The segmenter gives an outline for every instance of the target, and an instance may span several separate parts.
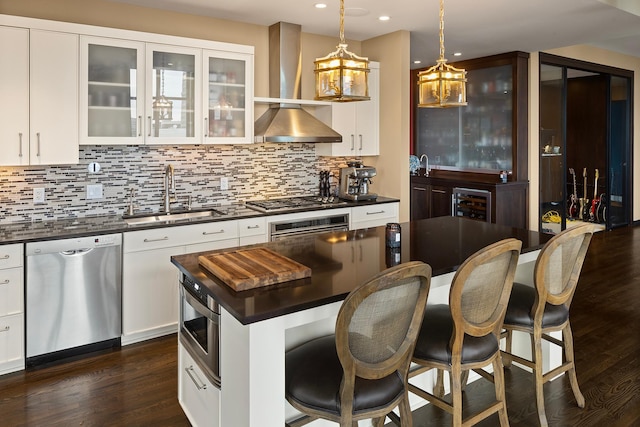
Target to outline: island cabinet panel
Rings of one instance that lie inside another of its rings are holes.
[[[220,426],[220,422],[219,418],[220,414],[220,389],[216,388],[209,380],[185,348],[179,342],[178,347],[178,399],[191,425],[199,427],[215,427]]]
[[[24,296],[23,248],[22,244],[0,246],[0,375],[24,369],[25,364],[24,345]]]
[[[469,181],[418,176],[413,176],[411,180],[411,219],[414,220],[452,215],[465,216],[484,221],[488,220],[493,223],[527,229],[528,221],[528,182],[524,181],[517,182],[495,183],[473,182]],[[463,190],[486,195],[485,205],[490,215],[489,219],[483,215],[471,215],[459,209],[453,210],[454,203],[453,196],[454,191],[459,194]]]

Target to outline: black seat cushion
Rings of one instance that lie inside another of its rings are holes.
[[[292,400],[304,406],[329,412],[339,416],[340,410],[339,393],[343,370],[337,355],[334,334],[309,341],[286,352],[285,381],[285,391],[287,399]],[[397,372],[379,380],[369,380],[356,377],[354,399],[354,415],[362,411],[383,407],[402,395],[403,391],[403,382],[401,377]]]
[[[536,291],[533,287],[518,283],[514,283],[505,317],[504,324],[518,326],[533,327],[533,319],[531,312],[536,296]],[[560,326],[569,319],[569,312],[565,305],[554,305],[546,303],[542,321],[542,327]]]
[[[450,341],[453,331],[453,320],[448,305],[427,305],[423,321],[414,352],[414,358],[428,361],[451,364],[451,354]],[[461,363],[480,362],[488,359],[499,350],[498,341],[492,333],[482,337],[477,337],[465,335],[463,344]]]

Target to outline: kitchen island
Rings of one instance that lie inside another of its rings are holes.
[[[528,281],[539,250],[550,236],[530,231],[453,217],[442,217],[401,224],[401,246],[398,251],[385,248],[385,227],[305,236],[261,245],[311,268],[311,277],[237,293],[198,265],[198,256],[216,252],[196,253],[172,257],[172,261],[186,278],[194,281],[220,304],[220,373],[222,385],[217,404],[212,413],[211,426],[283,426],[285,421],[296,417],[296,411],[287,404],[284,397],[284,354],[286,350],[314,337],[333,332],[336,316],[342,301],[351,290],[384,269],[399,262],[419,260],[432,265],[433,276],[428,303],[447,303],[450,284],[456,269],[468,256],[487,245],[512,236],[523,242],[517,275],[518,281]]]

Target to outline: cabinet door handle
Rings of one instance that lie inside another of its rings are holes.
[[[209,136],[208,133],[208,119],[206,116],[204,119],[204,123],[205,129],[204,136],[205,138]]]
[[[351,151],[354,151],[355,147],[355,135],[353,134],[351,134]]]
[[[447,192],[444,190],[442,190],[432,189],[432,192],[435,193],[439,193],[443,194]]]
[[[161,241],[165,241],[170,239],[169,238],[168,236],[163,236],[165,237],[154,239],[149,239],[145,238],[143,241],[146,243]]]
[[[39,157],[40,157],[41,153],[40,152],[41,143],[40,132],[36,133],[37,137],[37,152],[36,156]]]
[[[363,138],[362,134],[359,134],[359,150],[361,151],[363,147]]]
[[[19,157],[21,157],[23,156],[22,143],[23,134],[21,131],[19,134]]]
[[[9,284],[10,282],[10,280],[8,279],[3,280],[5,281],[0,282],[0,284]]]
[[[3,327],[5,328],[0,329],[0,332],[8,332],[10,330],[10,326],[6,325],[8,326]]]
[[[250,225],[246,227],[248,228],[246,229],[256,229],[261,227],[258,225]]]
[[[222,234],[226,231],[224,229],[220,229],[222,230],[209,232],[206,231],[202,232],[202,235],[211,235],[218,234]]]
[[[149,128],[148,133],[148,137],[151,137],[152,135],[152,117],[150,116],[148,116],[148,124]]]
[[[426,189],[421,187],[413,187],[413,190],[422,191],[426,191]]]
[[[140,115],[139,114],[137,122],[138,130],[138,137],[141,137],[142,135],[142,116]]]
[[[1,257],[0,258],[1,259],[9,259],[10,257],[11,256],[7,254]]]
[[[385,211],[383,210],[379,211],[371,212],[366,212],[366,215],[376,215],[385,213]]]
[[[193,366],[188,366],[190,367],[185,368],[185,370],[195,385],[198,390],[202,390],[207,388],[207,384],[200,380],[194,370]]]

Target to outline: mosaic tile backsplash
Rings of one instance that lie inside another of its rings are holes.
[[[134,203],[136,213],[157,212],[164,209],[164,189],[165,169],[168,164],[173,164],[176,184],[174,210],[185,206],[190,195],[193,208],[239,203],[251,199],[317,194],[319,170],[332,170],[332,184],[337,185],[338,169],[346,164],[346,158],[316,156],[314,144],[253,144],[248,145],[184,146],[81,146],[78,165],[33,166],[27,167],[0,167],[0,223],[37,221],[103,215],[122,215],[127,211],[131,189],[135,192]],[[86,188],[88,184],[103,184],[103,197],[99,199],[87,199]],[[45,203],[33,204],[33,188],[45,187]],[[90,173],[87,166],[92,162],[98,162],[101,168],[97,173]],[[220,180],[223,176],[229,179],[229,189],[221,191]]]

